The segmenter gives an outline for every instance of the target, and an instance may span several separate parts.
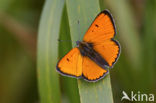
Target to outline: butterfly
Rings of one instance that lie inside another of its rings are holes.
[[[68,76],[79,78],[83,78],[85,80],[92,82],[98,81],[99,80],[106,76],[107,73],[108,75],[108,68],[112,68],[113,66],[116,62],[120,54],[120,45],[117,41],[113,39],[116,34],[116,27],[112,16],[108,10],[103,10],[105,11],[100,12],[95,19],[85,34],[83,38],[83,41],[78,41],[76,42],[77,46],[71,50],[58,62],[56,67],[58,72],[63,75]]]

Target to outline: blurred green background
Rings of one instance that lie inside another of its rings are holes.
[[[109,9],[114,17],[117,28],[117,35],[115,38],[120,42],[121,46],[121,54],[119,59],[114,68],[110,70],[111,74],[111,80],[114,103],[121,103],[122,92],[124,89],[129,95],[131,91],[145,93],[151,93],[156,95],[156,63],[156,24],[156,0],[99,0],[101,10]],[[38,27],[43,6],[45,1],[43,0],[0,0],[0,103],[40,103],[38,88],[36,68],[36,55],[37,37]],[[61,77],[62,102],[67,103],[69,102],[68,98],[64,92],[69,92],[63,90],[63,87],[68,85],[64,83],[66,79]],[[64,23],[61,23],[61,27],[68,23],[68,19],[66,17]],[[63,15],[66,15],[65,10]],[[69,32],[67,29],[65,32]],[[68,26],[65,28],[69,28]]]

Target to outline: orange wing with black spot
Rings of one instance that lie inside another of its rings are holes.
[[[62,74],[75,77],[81,77],[82,73],[82,57],[78,48],[74,48],[68,53],[58,62],[57,67],[57,71],[58,71]]]
[[[83,41],[96,44],[102,43],[104,41],[108,39],[110,39],[114,37],[116,33],[116,29],[113,18],[112,17],[108,10],[105,10],[100,13],[98,15],[93,22],[88,30],[84,36]]]
[[[120,52],[120,47],[119,43],[115,40],[113,39],[116,33],[116,29],[112,15],[110,14],[108,10],[105,10],[101,12],[95,19],[88,30],[84,36],[83,41],[89,43],[91,43],[93,45],[93,49],[102,56],[109,65],[107,66],[112,67],[113,65],[116,61],[119,56]]]

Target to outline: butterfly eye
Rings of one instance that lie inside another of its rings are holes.
[[[77,46],[79,46],[80,42],[81,41],[76,41]]]

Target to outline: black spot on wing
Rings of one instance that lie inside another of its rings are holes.
[[[69,62],[70,61],[67,57],[67,61]]]
[[[99,27],[99,25],[95,24],[96,27]]]

